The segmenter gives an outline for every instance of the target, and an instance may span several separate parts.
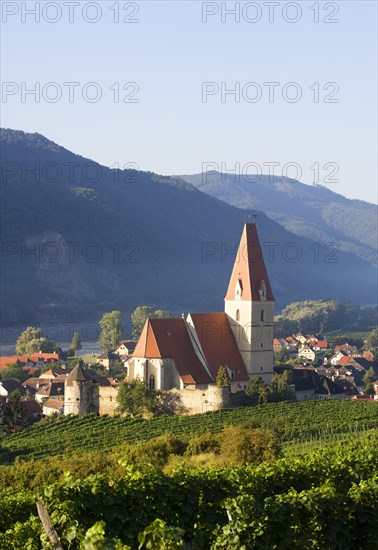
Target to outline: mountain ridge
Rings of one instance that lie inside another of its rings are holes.
[[[2,174],[1,182],[3,259],[2,266],[2,322],[33,322],[37,320],[91,321],[105,311],[120,309],[127,315],[138,305],[152,304],[179,314],[184,311],[221,311],[245,217],[251,210],[237,208],[202,192],[189,182],[149,172],[110,169],[61,147],[38,134],[29,134],[11,130],[1,130]],[[292,234],[261,212],[256,220],[278,308],[302,299],[332,298],[371,304],[376,301],[376,269],[353,254],[340,252],[335,263],[325,261],[328,252],[320,250],[320,260],[314,261],[313,241]],[[296,262],[292,262],[287,244],[294,242],[302,255]],[[56,250],[61,254],[55,262],[42,253]],[[56,182],[46,167],[62,169]],[[37,176],[21,168],[32,168],[39,163]],[[38,249],[41,253],[38,262],[28,249]],[[98,167],[99,177],[94,178],[94,168]],[[270,243],[280,243],[273,251]]]
[[[337,240],[341,249],[355,254],[376,266],[377,262],[378,231],[377,220],[377,205],[356,199],[349,199],[321,185],[310,185],[283,177],[262,175],[253,183],[249,177],[213,172],[179,176],[209,195],[224,201],[234,206],[262,210],[270,217],[282,225],[289,231],[299,235],[319,239],[323,242]]]

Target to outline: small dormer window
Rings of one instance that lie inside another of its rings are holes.
[[[239,278],[236,284],[235,293],[235,299],[240,300],[242,297],[243,291],[243,287],[241,278]]]
[[[171,337],[172,336],[172,332],[168,332],[166,333],[168,337]]]
[[[264,301],[266,300],[266,285],[264,280],[263,279],[260,283],[259,287],[259,291],[260,299]]]

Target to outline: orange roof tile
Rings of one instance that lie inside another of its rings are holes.
[[[266,301],[274,301],[273,295],[264,261],[255,223],[246,223],[244,227],[227,292],[225,300],[235,300],[235,287],[240,280],[242,291],[241,300],[249,300],[260,301],[261,299],[259,291],[264,281],[266,289]]]
[[[173,359],[179,375],[185,384],[202,383],[207,384],[212,382],[211,378],[197,356],[193,348],[185,321],[181,318],[177,319],[170,318],[166,319],[148,319],[145,324],[141,335],[133,355],[134,357],[149,358],[169,358]]]
[[[233,380],[248,380],[249,377],[227,317],[226,313],[222,312],[214,313],[194,313],[190,314],[197,335],[206,359],[210,371],[215,381],[218,370],[221,365],[226,365],[234,374]]]
[[[49,360],[59,361],[59,355],[51,353],[35,353],[30,355],[23,355],[1,356],[0,359],[0,369],[5,369],[10,364],[18,362],[23,363],[31,362],[36,363],[40,360],[42,360],[45,362]]]

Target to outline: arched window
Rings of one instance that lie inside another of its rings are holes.
[[[264,322],[264,309],[262,309],[261,312],[261,322]]]
[[[155,388],[155,377],[152,373],[149,378],[149,389],[154,390]]]
[[[240,309],[236,310],[236,320],[239,321],[240,319],[240,310],[238,310]]]

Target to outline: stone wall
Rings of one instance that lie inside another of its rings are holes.
[[[112,416],[117,414],[117,408],[118,404],[117,399],[118,391],[118,387],[108,386],[99,386],[99,409],[98,411],[101,416],[106,414]]]
[[[184,389],[176,389],[171,391],[179,400],[184,409],[183,414],[194,414],[203,413],[229,407],[229,388],[221,388],[215,385],[205,385],[201,387],[188,386]]]

